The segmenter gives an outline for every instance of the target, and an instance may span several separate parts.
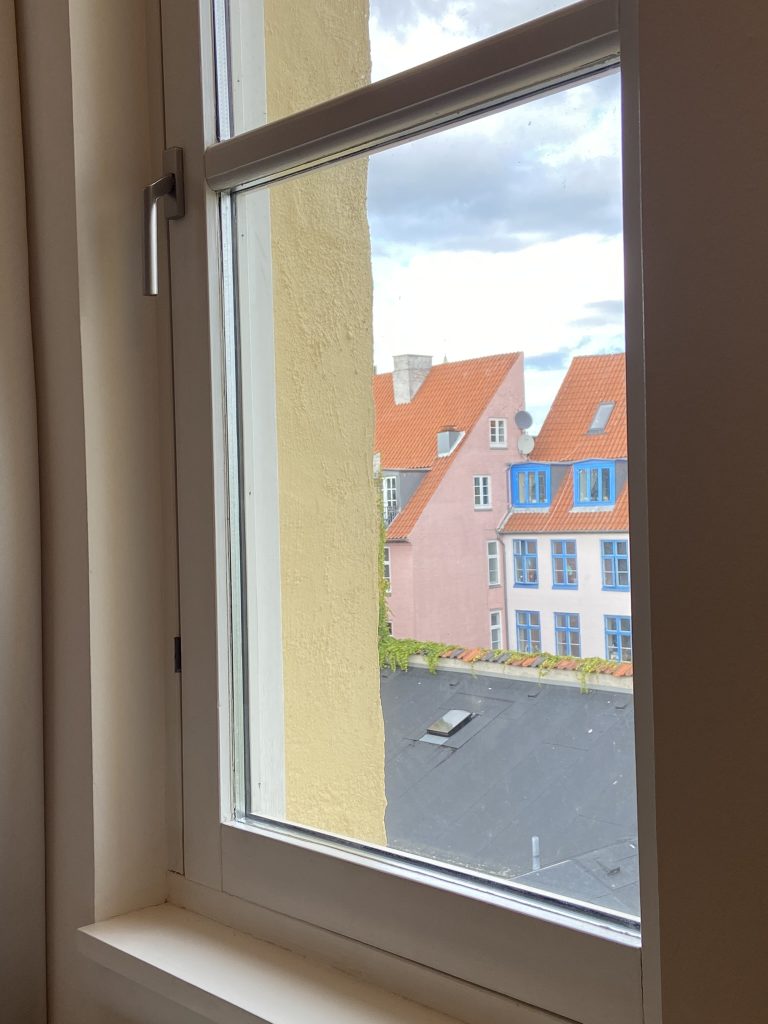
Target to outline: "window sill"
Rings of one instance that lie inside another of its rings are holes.
[[[79,929],[78,944],[81,952],[93,961],[168,1000],[217,1024],[305,1024],[310,1020],[317,1024],[402,1024],[451,1024],[456,1020],[339,971],[166,903]]]

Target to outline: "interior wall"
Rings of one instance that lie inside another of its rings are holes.
[[[0,989],[3,1015],[9,1020],[40,1024],[45,1019],[44,874],[42,674],[40,586],[40,557],[36,411],[28,281],[28,264],[23,150],[14,0],[0,0],[0,195],[0,851]]]
[[[169,382],[163,379],[158,320],[163,308],[141,294],[141,189],[159,170],[163,139],[151,136],[161,95],[149,96],[148,47],[158,52],[159,4],[93,0],[39,0],[18,5],[30,250],[30,274],[39,420],[43,590],[43,640],[45,716],[48,976],[50,1020],[64,1024],[111,1020],[90,995],[89,967],[75,949],[76,928],[100,918],[164,900],[166,885],[164,686],[173,666],[164,577],[163,442],[160,395],[169,404]]]

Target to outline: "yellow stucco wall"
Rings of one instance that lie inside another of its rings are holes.
[[[385,842],[384,740],[377,657],[377,522],[372,471],[372,288],[370,243],[366,208],[367,164],[361,159],[274,187],[271,206],[280,488],[286,787],[286,815],[288,820],[378,843]],[[365,83],[371,73],[365,0],[266,0],[267,115],[270,121]]]

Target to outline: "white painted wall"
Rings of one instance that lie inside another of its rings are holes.
[[[631,616],[631,600],[629,592],[603,590],[601,566],[601,540],[628,540],[628,534],[556,534],[506,535],[502,538],[505,554],[506,597],[509,619],[509,647],[516,647],[515,610],[539,611],[541,616],[543,650],[555,653],[554,613],[559,612],[580,614],[582,657],[606,657],[604,615]],[[552,553],[551,541],[555,540],[576,540],[577,555],[578,589],[553,588]],[[537,587],[514,586],[513,539],[536,540],[538,547],[539,583]]]

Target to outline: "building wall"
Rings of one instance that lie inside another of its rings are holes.
[[[414,546],[408,542],[388,543],[390,558],[390,593],[387,599],[387,603],[393,635],[397,637],[410,637],[417,639],[411,630],[414,624]]]
[[[378,843],[385,841],[384,732],[380,705],[377,644],[378,599],[377,582],[378,519],[371,458],[374,422],[371,384],[373,368],[371,253],[366,204],[367,160],[356,160],[273,188],[270,199],[276,367],[282,594],[286,817],[292,821]],[[265,5],[268,118],[274,119],[356,87],[371,76],[366,6],[355,0],[320,0],[299,4],[270,0]],[[353,660],[340,657],[353,641],[358,656]]]
[[[604,615],[618,615],[627,616],[631,614],[631,601],[629,591],[603,591],[601,569],[601,539],[628,540],[627,534],[579,534],[504,535],[503,539],[506,574],[506,595],[509,624],[509,648],[516,648],[515,610],[539,611],[541,617],[542,637],[542,650],[556,653],[554,622],[554,614],[558,612],[580,614],[582,657],[606,657]],[[577,541],[577,557],[578,589],[553,589],[552,556],[552,539]],[[514,586],[513,543],[514,539],[536,539],[538,554],[538,586]]]
[[[412,612],[406,602],[400,603],[394,562],[391,604],[394,635],[467,646],[490,646],[489,610],[503,607],[502,588],[488,588],[486,542],[497,538],[497,529],[508,507],[506,468],[509,463],[519,461],[516,443],[519,433],[514,423],[514,415],[524,404],[523,358],[517,360],[473,428],[464,438],[452,459],[450,467],[412,532],[408,544],[412,548],[411,567]],[[474,475],[490,475],[492,507],[488,510],[474,510]],[[508,448],[499,449],[489,447],[489,418],[507,418]]]

